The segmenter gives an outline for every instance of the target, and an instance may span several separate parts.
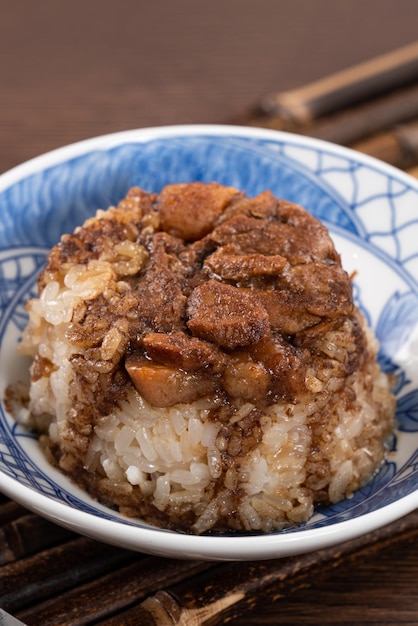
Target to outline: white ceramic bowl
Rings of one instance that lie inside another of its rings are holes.
[[[0,177],[0,393],[27,370],[27,362],[16,355],[16,345],[26,321],[24,302],[35,291],[36,279],[46,254],[64,232],[70,232],[98,208],[104,208],[122,198],[132,184],[157,193],[167,183],[212,180],[237,187],[251,196],[269,188],[275,195],[303,205],[327,225],[348,272],[356,271],[355,296],[381,343],[380,362],[383,370],[397,374],[398,424],[389,457],[377,476],[351,499],[323,510],[299,528],[262,535],[240,536],[192,536],[153,528],[138,520],[127,519],[98,504],[47,463],[35,438],[15,423],[0,405],[0,490],[28,508],[75,531],[112,544],[162,556],[219,560],[267,559],[307,552],[348,540],[386,524],[412,511],[418,503],[418,182],[398,170],[350,150],[308,138],[273,131],[223,126],[181,126],[129,131],[88,140],[52,152],[21,165]]]

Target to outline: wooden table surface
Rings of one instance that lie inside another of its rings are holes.
[[[53,148],[93,136],[138,127],[190,123],[224,123],[233,120],[268,93],[300,86],[325,75],[414,41],[417,36],[418,6],[416,0],[353,0],[342,2],[331,0],[214,0],[205,3],[192,0],[150,2],[130,0],[76,0],[66,3],[55,0],[0,0],[0,172]],[[266,601],[256,612],[246,614],[232,622],[238,626],[253,624],[375,624],[383,625],[418,624],[418,542],[412,537],[360,559],[348,559],[332,570],[326,568],[277,602]]]

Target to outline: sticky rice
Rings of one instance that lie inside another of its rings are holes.
[[[301,207],[274,197],[269,191],[251,199],[235,189],[215,184],[190,183],[166,186],[158,195],[134,187],[118,205],[99,212],[53,248],[39,279],[39,296],[27,302],[29,321],[18,350],[33,358],[26,410],[16,410],[16,387],[8,390],[8,402],[20,419],[37,432],[49,460],[105,505],[154,525],[194,533],[229,530],[267,532],[307,521],[317,507],[346,499],[374,475],[385,457],[385,442],[394,425],[395,403],[388,380],[377,364],[378,341],[353,302],[351,284],[325,226]]]

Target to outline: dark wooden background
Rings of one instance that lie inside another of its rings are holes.
[[[66,2],[51,0],[0,0],[0,171],[47,150],[91,136],[137,127],[185,123],[221,123],[232,119],[268,93],[299,86],[327,74],[414,41],[418,32],[418,6],[416,0],[214,0],[204,2],[193,0],[73,0]]]
[[[418,4],[416,0],[214,0],[164,0],[152,2],[137,0],[74,0],[67,2],[56,0],[0,0],[0,172],[53,148],[92,136],[138,127],[190,123],[223,123],[232,121],[268,93],[300,86],[325,75],[414,41],[418,34]],[[243,616],[234,622],[238,626],[254,624],[330,624],[383,625],[418,624],[418,545],[413,539],[358,560],[348,560],[331,572],[325,569],[309,580],[307,586],[295,590],[286,598],[274,603],[267,602],[254,613]]]

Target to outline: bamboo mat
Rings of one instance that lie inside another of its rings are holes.
[[[3,609],[26,625],[90,624],[113,625],[177,625],[192,626],[224,624],[267,602],[278,601],[302,585],[309,585],[317,573],[372,554],[380,555],[388,546],[418,540],[418,511],[375,532],[336,547],[301,556],[257,563],[217,563],[163,559],[108,546],[72,533],[32,513],[0,494],[0,624]],[[247,125],[284,130],[332,141],[378,158],[418,177],[418,47],[414,46],[409,60],[396,58],[395,67],[402,67],[403,72],[381,71],[381,81],[374,84],[369,74],[370,66],[358,68],[366,83],[357,80],[360,72],[354,73],[356,90],[351,83],[352,75],[342,77],[353,92],[336,98],[335,80],[341,77],[332,77],[314,89],[310,86],[285,94],[275,94],[233,122]]]

